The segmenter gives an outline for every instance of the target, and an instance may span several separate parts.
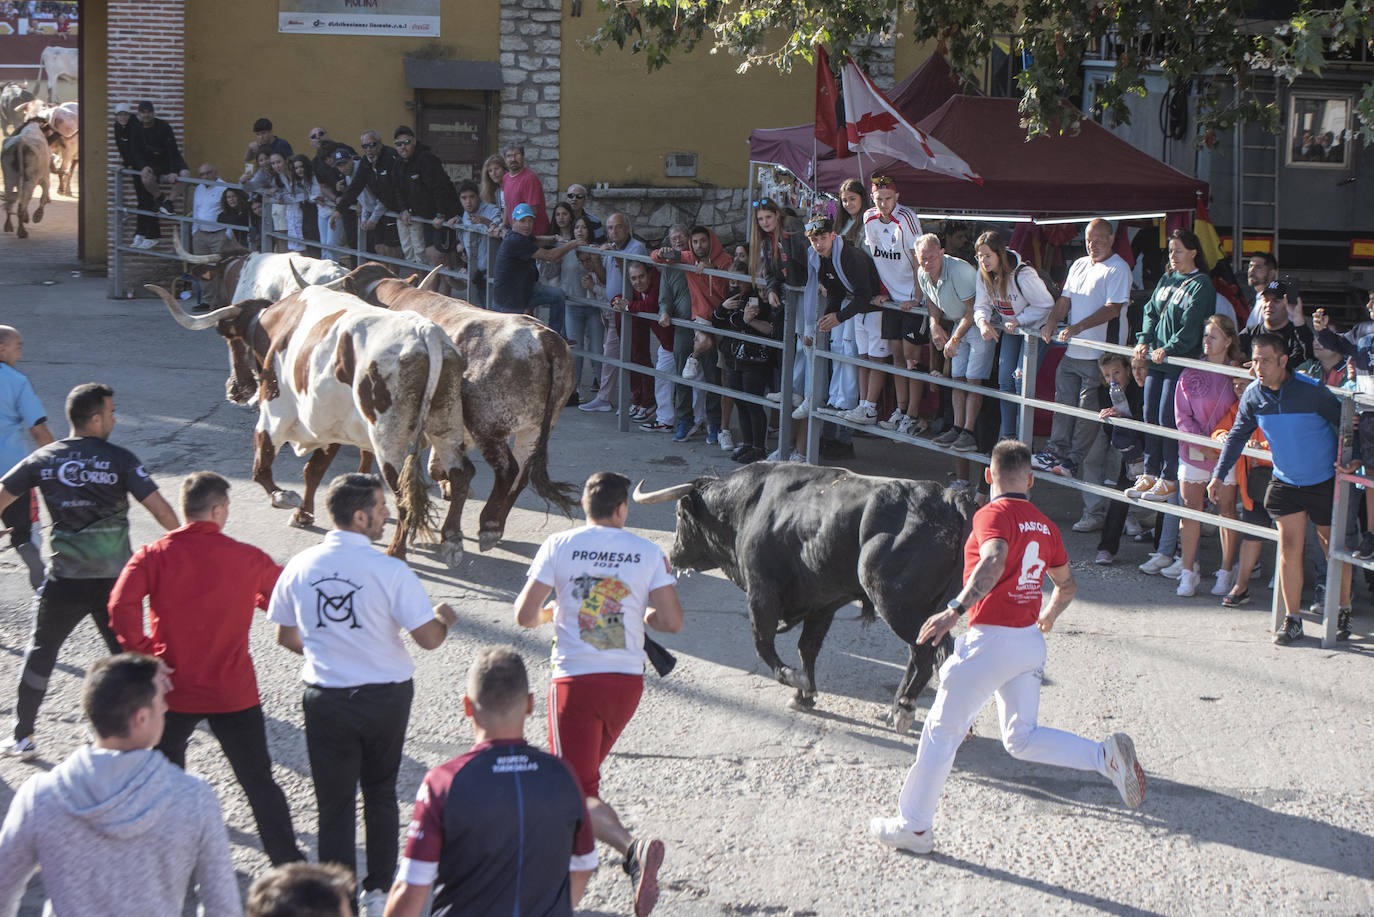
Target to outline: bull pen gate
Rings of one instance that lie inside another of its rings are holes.
[[[779,444],[792,443],[792,405],[798,353],[804,361],[807,394],[826,391],[832,363],[866,368],[870,361],[830,351],[830,340],[817,335],[813,324],[799,331],[797,321],[803,290],[786,287],[783,334],[780,341],[712,327],[710,335],[762,344],[781,352],[781,396],[778,404],[752,394],[658,370],[631,361],[631,334],[621,332],[616,356],[572,347],[572,353],[596,366],[607,365],[618,368],[617,397],[620,404],[629,403],[629,372],[779,410]],[[957,389],[1017,404],[1017,438],[1030,445],[1036,409],[1101,423],[1097,412],[1036,398],[1036,378],[1043,339],[1038,334],[1017,331],[1024,339],[1019,370],[1023,390],[1020,395],[884,363],[883,374],[924,381],[929,386]],[[1331,538],[1325,585],[1325,602],[1320,614],[1300,610],[1298,617],[1321,624],[1323,648],[1335,646],[1341,578],[1346,564],[1374,572],[1374,560],[1356,559],[1347,541],[1352,487],[1374,488],[1374,473],[1352,474],[1335,469]],[[299,242],[328,253],[337,261],[346,256],[383,263],[404,270],[431,273],[464,283],[467,302],[490,302],[496,246],[488,244],[485,277],[475,289],[472,270],[454,270],[366,252],[360,214],[354,214],[358,230],[354,247],[339,246],[293,237],[273,228],[265,213],[259,231],[249,237],[259,252],[273,252],[275,242]],[[112,168],[114,205],[111,210],[115,289],[123,289],[123,256],[126,252],[180,263],[181,255],[133,247],[124,241],[126,216],[142,215],[175,222],[184,250],[193,224],[243,232],[246,227],[139,209],[126,205],[125,192],[138,177],[137,171]],[[805,460],[817,464],[822,423],[844,426],[951,457],[987,464],[990,456],[981,452],[957,452],[922,438],[846,420],[841,411],[816,408],[813,397],[802,400],[807,427]],[[755,280],[747,275],[680,264],[660,264],[645,256],[589,245],[576,250],[621,262],[621,296],[629,300],[628,263],[643,262],[661,270],[680,270],[752,284]],[[1169,503],[1150,503],[1148,508],[1270,542],[1278,541],[1277,530]],[[1352,456],[1356,409],[1374,410],[1374,398],[1327,386],[1342,403],[1337,462],[1347,466]],[[1217,449],[1216,440],[1133,419],[1112,418],[1110,423],[1177,442]],[[1061,475],[1042,475],[1039,479],[1115,501],[1136,505],[1122,490]],[[569,304],[597,308],[608,322],[616,318],[658,323],[656,315],[615,309],[607,302],[579,296],[566,298]],[[1165,364],[1250,379],[1245,369],[1168,356]],[[1075,337],[1064,342],[1131,357],[1133,348]],[[1273,590],[1271,631],[1279,629],[1286,612],[1280,587]],[[182,183],[248,192],[240,185],[182,177]],[[487,232],[479,228],[460,225],[451,227],[469,242]],[[1269,451],[1246,445],[1243,455],[1272,462]],[[694,332],[704,329],[698,322],[673,318],[672,326]],[[619,410],[617,428],[622,434],[630,431],[629,411]],[[803,333],[815,342],[810,348],[801,344]],[[916,306],[909,314],[929,315],[925,308]]]

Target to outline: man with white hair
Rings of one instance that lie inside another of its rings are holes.
[[[574,223],[578,218],[585,218],[588,222],[592,231],[591,237],[593,242],[597,244],[605,243],[607,239],[606,232],[602,221],[586,209],[588,194],[587,188],[583,185],[574,183],[568,187],[566,194],[567,203],[573,214]]]

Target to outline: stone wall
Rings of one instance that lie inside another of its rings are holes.
[[[652,245],[663,239],[669,227],[677,222],[686,225],[701,224],[712,228],[726,245],[742,239],[747,225],[747,188],[665,188],[596,186],[589,190],[589,208],[602,219],[617,211],[625,213],[630,219],[634,235]]]
[[[557,194],[561,108],[561,0],[500,0],[500,61],[504,83],[498,128],[500,150],[512,145],[524,145],[529,165],[539,174],[546,194]]]

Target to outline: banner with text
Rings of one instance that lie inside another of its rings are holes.
[[[428,37],[440,37],[440,0],[279,0],[279,33],[334,35],[382,35]]]

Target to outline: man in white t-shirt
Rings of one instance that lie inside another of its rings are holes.
[[[1041,333],[1048,344],[1059,321],[1067,316],[1068,326],[1057,334],[1062,343],[1074,338],[1107,342],[1109,329],[1116,331],[1111,343],[1126,345],[1128,328],[1120,316],[1130,298],[1131,270],[1124,260],[1112,251],[1113,229],[1109,222],[1098,218],[1088,224],[1085,236],[1088,255],[1073,262],[1062,291]],[[1100,423],[1055,413],[1047,451],[1038,454],[1032,459],[1036,469],[1074,477],[1102,427]],[[1097,394],[1103,380],[1097,360],[1102,351],[1089,345],[1070,343],[1055,376],[1055,402],[1098,412],[1099,406]],[[1090,531],[1102,524],[1090,525],[1096,516],[1085,509],[1085,518],[1073,527],[1077,531]]]
[[[884,296],[874,301],[887,303],[881,310],[859,316],[865,335],[882,344],[878,348],[870,347],[867,354],[882,363],[890,353],[896,365],[904,367],[918,360],[920,346],[928,341],[923,318],[909,312],[921,299],[916,276],[915,245],[922,232],[915,210],[898,203],[899,194],[892,179],[877,174],[871,181],[871,192],[875,205],[864,213],[864,242],[872,256],[885,292]],[[894,376],[897,408],[889,418],[878,423],[884,429],[895,430],[909,417],[906,432],[914,432],[919,403],[924,391],[924,382]],[[885,373],[869,368],[863,388],[864,403],[878,404],[885,382]],[[894,305],[903,307],[901,312],[892,309]]]
[[[272,594],[267,617],[277,626],[277,643],[304,657],[304,726],[319,815],[319,860],[355,869],[356,792],[360,783],[364,800],[367,870],[361,882],[362,915],[381,915],[397,867],[400,827],[396,785],[412,698],[414,665],[400,636],[404,629],[424,650],[440,647],[457,616],[446,603],[432,606],[419,580],[403,561],[384,555],[371,544],[381,537],[388,515],[384,485],[379,476],[353,473],[333,480],[325,499],[334,526],[322,543],[295,556],[285,567]]]
[[[547,695],[550,750],[570,765],[583,790],[596,838],[625,854],[624,868],[634,886],[634,914],[648,915],[658,897],[657,873],[665,851],[660,839],[635,839],[599,795],[600,766],[636,710],[643,688],[644,625],[672,634],[681,630],[683,616],[670,566],[662,551],[650,541],[625,531],[630,480],[612,472],[598,472],[587,479],[581,499],[588,525],[554,535],[542,545],[530,567],[526,584],[515,604],[515,623],[531,628],[551,619],[557,629],[551,655],[552,681]]]

